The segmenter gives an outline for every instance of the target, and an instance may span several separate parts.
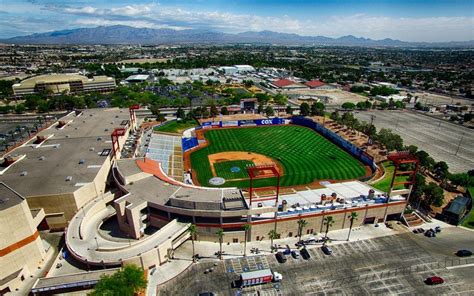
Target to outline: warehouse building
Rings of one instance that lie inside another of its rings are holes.
[[[105,76],[96,76],[90,79],[88,77],[76,74],[49,74],[47,75],[40,75],[26,79],[12,86],[14,95],[19,97],[32,94],[36,94],[44,92],[50,92],[53,94],[59,94],[64,92],[72,94],[76,94],[92,92],[101,92],[101,93],[113,91],[116,87],[116,83],[114,78]]]
[[[42,131],[33,139],[6,155],[0,165],[0,180],[24,197],[31,209],[43,208],[46,216],[41,227],[56,229],[62,229],[73,216],[84,204],[105,192],[108,176],[114,156],[114,147],[122,148],[132,126],[128,109],[114,109],[92,109],[71,113],[63,117],[49,128]],[[111,140],[111,134],[118,128],[122,134]]]

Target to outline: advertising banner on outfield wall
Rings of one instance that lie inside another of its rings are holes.
[[[255,120],[240,120],[239,122],[239,126],[254,126],[258,125],[253,121]]]
[[[239,121],[226,121],[221,123],[221,127],[230,127],[239,126]]]
[[[274,118],[272,119],[264,119],[254,120],[255,124],[260,125],[271,125],[284,124],[284,119],[280,118]]]
[[[202,128],[205,129],[212,128],[212,122],[206,122],[202,123]]]

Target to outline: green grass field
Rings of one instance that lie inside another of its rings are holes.
[[[377,182],[371,185],[375,188],[380,190],[384,192],[388,192],[394,172],[395,166],[389,161],[382,163],[386,172],[384,178]],[[395,182],[403,182],[408,180],[408,176],[404,175],[400,175],[395,178]],[[394,190],[402,189],[406,188],[402,185],[394,185]]]
[[[247,178],[249,177],[246,168],[249,165],[253,165],[253,161],[243,160],[237,160],[233,161],[229,161],[217,163],[213,164],[215,169],[217,177],[221,177],[227,180],[240,179]],[[236,167],[240,168],[240,172],[233,172],[230,170],[234,167]]]
[[[203,186],[210,186],[208,180],[213,177],[208,158],[210,154],[228,151],[243,151],[257,153],[268,156],[280,162],[284,171],[280,184],[284,186],[307,184],[317,180],[339,180],[359,178],[365,176],[365,169],[362,163],[334,144],[312,130],[298,126],[267,126],[255,128],[219,129],[206,131],[205,136],[209,146],[193,152],[190,156],[192,169],[196,172],[199,183]],[[265,179],[260,179],[255,182],[255,187],[271,186],[277,184],[273,177]],[[223,187],[232,186],[243,188],[248,188],[249,184],[248,180],[226,182]]]
[[[183,131],[187,129],[198,125],[198,123],[194,120],[190,121],[185,121],[187,122],[179,121],[171,121],[159,127],[154,128],[154,131],[161,132],[173,133],[177,133],[179,134],[183,132]]]

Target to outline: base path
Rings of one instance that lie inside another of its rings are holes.
[[[283,169],[280,163],[272,158],[261,154],[249,152],[241,151],[229,151],[227,152],[222,152],[208,155],[209,163],[210,163],[212,172],[215,177],[216,175],[214,164],[222,162],[238,160],[245,160],[252,161],[256,166],[261,165],[265,165],[274,164],[277,168],[277,169],[281,177],[283,174]]]

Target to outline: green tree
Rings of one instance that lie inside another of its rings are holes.
[[[228,110],[226,106],[223,106],[221,109],[221,114],[224,115],[228,115],[229,114]]]
[[[270,101],[271,97],[265,93],[259,93],[255,94],[255,97],[257,98],[258,102],[262,104],[266,104]]]
[[[307,221],[303,219],[300,219],[297,221],[298,225],[298,234],[299,240],[297,241],[301,241],[302,233],[304,228],[308,226],[308,222]]]
[[[213,103],[210,108],[210,113],[212,117],[216,117],[219,113],[219,111],[218,111],[216,106]]]
[[[325,239],[324,244],[326,243],[328,235],[329,229],[335,222],[333,217],[331,216],[328,216],[324,217],[324,225],[326,226]]]
[[[444,201],[444,194],[443,190],[440,186],[433,182],[430,182],[429,184],[425,186],[424,190],[425,200],[428,206],[429,205],[433,205],[437,207],[439,207],[443,205]]]
[[[244,257],[246,257],[246,245],[248,238],[249,232],[251,228],[251,224],[246,223],[246,224],[243,225],[244,233],[245,231],[244,247]]]
[[[293,110],[291,106],[289,105],[287,105],[286,110],[286,114],[291,115],[293,114]]]
[[[274,239],[278,239],[280,235],[279,234],[274,228],[273,230],[269,231],[268,235],[270,239],[271,245],[271,251],[272,253],[274,249],[273,244]]]
[[[380,108],[383,110],[387,109],[388,107],[389,109],[389,103],[385,102],[381,102],[383,103],[380,103]]]
[[[24,104],[17,104],[15,107],[15,112],[19,114],[21,114],[25,112],[26,110],[26,108]]]
[[[109,296],[122,295],[132,295],[145,289],[147,285],[147,281],[145,278],[144,273],[142,269],[134,265],[125,265],[124,268],[109,276],[109,275],[102,276],[96,285],[93,291],[90,295],[93,296],[104,296],[111,295]]]
[[[197,227],[195,224],[191,224],[188,228],[187,231],[189,232],[192,243],[192,254],[193,262],[196,262],[195,253],[195,241],[197,233]]]
[[[177,110],[177,118],[184,120],[185,118],[185,112],[180,106]]]
[[[474,186],[474,178],[473,176],[469,176],[468,173],[458,173],[456,174],[451,174],[449,175],[449,179],[453,185],[465,187],[465,188],[468,187]]]
[[[311,104],[311,115],[314,116],[324,116],[324,111],[325,107],[323,103],[319,102],[318,102]]]
[[[262,103],[259,103],[257,109],[258,113],[261,114],[263,112],[264,108]]]
[[[403,139],[397,134],[391,133],[393,132],[389,129],[381,129],[377,135],[375,139],[384,145],[388,151],[398,150],[402,150],[403,148]]]
[[[446,162],[442,161],[435,163],[434,167],[433,165],[433,170],[436,176],[443,181],[445,181],[449,174],[449,168]]]
[[[353,225],[354,221],[357,220],[358,216],[358,213],[356,212],[351,212],[349,218],[348,216],[350,223],[349,232],[348,234],[347,241],[349,241]]]
[[[405,149],[409,152],[411,153],[409,154],[415,155],[418,150],[418,147],[414,145],[408,145],[410,146],[405,146]]]
[[[338,111],[337,110],[333,112],[330,115],[330,119],[331,119],[338,122],[340,120],[340,116]]]
[[[277,94],[273,99],[273,101],[278,107],[283,106],[287,104],[288,100],[287,96],[281,94]]]
[[[224,230],[221,228],[219,228],[216,233],[217,236],[219,240],[219,246],[220,244],[219,251],[219,259],[222,260],[222,247],[224,234]]]
[[[430,157],[428,153],[422,150],[416,151],[415,156],[419,159],[420,163],[420,167],[421,166],[423,170],[431,170],[433,167],[435,163],[434,159]]]
[[[310,106],[305,102],[303,102],[300,106],[300,115],[305,116],[311,115],[310,114]]]
[[[267,117],[274,116],[274,111],[272,107],[271,106],[267,106],[265,109],[265,113]]]
[[[356,106],[354,103],[348,102],[346,102],[342,104],[341,107],[346,110],[354,110]]]

